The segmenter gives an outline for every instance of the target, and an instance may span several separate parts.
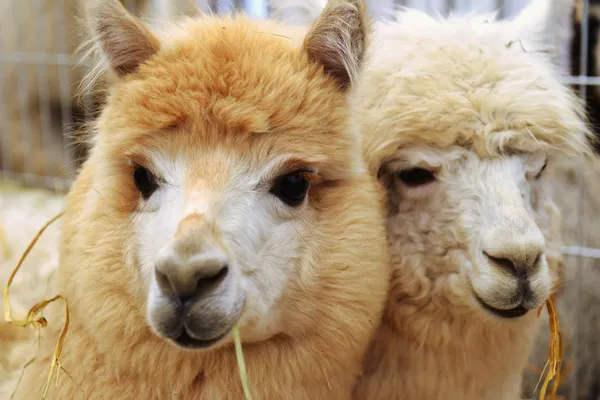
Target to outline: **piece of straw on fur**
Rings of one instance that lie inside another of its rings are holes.
[[[554,296],[552,296],[546,301],[545,306],[549,314],[550,339],[549,350],[549,357],[540,377],[540,381],[543,381],[540,391],[539,399],[544,400],[550,381],[553,380],[553,385],[551,393],[551,398],[556,399],[558,388],[560,382],[561,368],[563,356],[562,337],[559,328],[558,318],[554,303]],[[538,311],[538,317],[544,307],[543,305]],[[536,390],[539,385],[539,381]]]
[[[45,399],[56,367],[61,368],[59,359],[68,328],[69,324],[69,312],[66,300],[63,296],[57,295],[50,299],[44,300],[34,305],[29,311],[26,317],[21,320],[13,320],[11,316],[9,291],[12,283],[18,271],[31,250],[46,229],[64,214],[61,212],[50,220],[43,226],[32,240],[22,255],[16,266],[12,272],[5,286],[4,295],[4,318],[7,323],[17,326],[25,327],[32,326],[37,329],[42,328],[47,326],[47,321],[43,316],[37,317],[48,304],[52,303],[58,300],[63,300],[65,307],[65,323],[58,339],[54,354],[51,363],[49,374],[45,385],[42,392],[42,399]]]
[[[250,393],[249,387],[246,370],[242,347],[241,342],[240,333],[237,324],[235,324],[232,330],[233,337],[234,341],[237,360],[238,367],[240,374],[242,385],[246,400],[252,400],[251,391]]]

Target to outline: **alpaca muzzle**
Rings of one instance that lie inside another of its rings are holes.
[[[245,299],[238,289],[239,278],[230,258],[218,238],[214,236],[214,231],[199,215],[190,215],[182,221],[175,235],[159,252],[156,258],[153,282],[149,297],[148,308],[149,323],[157,333],[184,348],[206,348],[221,340],[228,334],[238,318]]]

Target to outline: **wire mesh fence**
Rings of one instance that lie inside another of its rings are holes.
[[[76,51],[84,36],[78,20],[81,0],[3,0],[0,4],[0,178],[5,177],[28,185],[45,187],[66,192],[87,150],[86,145],[76,135],[95,114],[98,98],[87,96],[82,99],[77,96],[78,83],[86,72],[86,66],[79,63]],[[595,125],[600,123],[600,80],[598,76],[595,55],[600,32],[600,1],[575,0],[568,14],[559,16],[569,28],[571,34],[564,39],[561,66],[565,74],[564,83],[571,85],[587,103],[591,122]],[[163,19],[201,11],[222,14],[239,8],[255,18],[266,18],[269,14],[268,0],[122,0],[125,6],[135,14],[148,19]],[[479,11],[497,11],[501,18],[515,16],[530,0],[367,0],[370,12],[377,18],[383,18],[387,11],[398,5],[402,5],[444,15],[453,10],[458,12]],[[570,205],[578,211],[569,215],[578,221],[570,223],[578,228],[576,243],[568,243],[563,252],[567,255],[567,263],[575,267],[574,283],[581,288],[586,261],[599,271],[600,249],[586,247],[585,233],[590,219],[600,215],[600,211],[587,217],[584,210],[587,196],[586,186],[582,180],[578,186],[578,204]],[[583,350],[577,348],[584,325],[581,312],[576,312],[574,345],[574,374],[578,374],[577,356]],[[577,384],[570,387],[569,399],[583,398],[577,395]],[[581,309],[582,298],[578,297],[575,304]]]

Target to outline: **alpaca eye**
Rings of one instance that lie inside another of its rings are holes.
[[[306,196],[309,187],[309,183],[305,176],[305,171],[297,171],[280,176],[276,181],[271,190],[271,193],[278,197],[283,202],[292,207],[300,205]]]
[[[156,177],[147,169],[143,167],[139,166],[135,168],[133,175],[134,182],[141,194],[144,199],[147,199],[155,192],[158,187],[158,183]]]
[[[536,180],[540,178],[541,177],[543,172],[546,168],[547,164],[547,159],[544,164],[538,173],[535,177]]]
[[[410,187],[415,187],[427,184],[435,180],[435,177],[433,173],[425,169],[421,168],[412,168],[398,172],[398,176],[401,181],[406,185]]]

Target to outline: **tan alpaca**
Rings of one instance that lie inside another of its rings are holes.
[[[453,17],[443,21],[412,10],[397,12],[395,21],[378,24],[360,81],[353,95],[353,115],[363,137],[363,152],[369,168],[387,188],[389,201],[388,234],[392,257],[392,275],[390,295],[383,323],[372,344],[355,399],[439,399],[494,400],[519,398],[522,376],[538,325],[535,310],[542,305],[559,279],[561,241],[559,236],[560,216],[553,201],[552,176],[544,172],[544,165],[557,163],[563,155],[589,154],[588,131],[584,123],[582,107],[574,95],[559,83],[543,33],[550,2],[535,1],[515,21],[495,21],[492,16]],[[312,1],[313,9],[319,10],[323,2]]]
[[[389,270],[381,194],[360,158],[358,137],[347,132],[347,89],[361,60],[368,26],[358,1],[333,1],[300,45],[289,38],[291,31],[272,22],[253,21],[241,16],[234,19],[193,19],[160,34],[152,33],[113,1],[102,0],[90,9],[90,21],[96,42],[116,79],[96,127],[96,139],[91,153],[69,195],[64,216],[59,273],[60,291],[70,302],[71,322],[61,361],[73,380],[62,373],[59,385],[50,389],[49,398],[164,399],[243,399],[230,330],[237,323],[241,331],[250,387],[255,399],[348,399],[360,370],[364,353],[378,323],[387,293]],[[19,399],[39,399],[57,336],[46,334],[39,359],[28,369],[17,395]],[[54,331],[60,328],[59,312],[48,316]]]

